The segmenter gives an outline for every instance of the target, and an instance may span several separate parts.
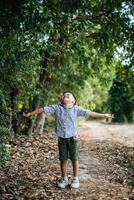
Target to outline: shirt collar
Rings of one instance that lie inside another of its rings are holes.
[[[62,105],[63,107],[69,109],[67,108],[71,108],[75,105],[71,105],[67,106],[61,103],[61,107]]]

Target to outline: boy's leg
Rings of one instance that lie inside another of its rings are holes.
[[[78,177],[79,175],[79,160],[72,160],[73,170],[73,175],[74,177]]]
[[[74,188],[78,188],[79,186],[79,177],[78,179],[79,173],[79,141],[74,139],[73,137],[70,141],[70,146],[69,150],[70,158],[72,162],[73,170],[73,176],[74,176],[72,181],[71,183],[71,187]]]
[[[58,182],[58,187],[63,189],[64,188],[69,184],[67,174],[67,160],[62,160],[61,162],[60,160],[61,168],[61,173],[62,177]]]
[[[58,181],[58,187],[63,188],[64,188],[69,184],[67,176],[67,166],[68,154],[67,143],[65,139],[61,138],[58,139],[59,155],[60,165],[61,169],[61,173],[62,177],[60,181]]]
[[[59,157],[61,169],[62,178],[63,177],[67,176],[67,166],[68,154],[67,141],[66,140],[62,138],[58,138],[58,142],[59,152]]]
[[[72,160],[73,170],[73,174],[74,176],[71,183],[71,187],[76,189],[79,188],[79,177],[78,179],[79,173],[79,161],[77,160]]]
[[[60,160],[61,170],[62,177],[67,177],[67,160],[62,160],[61,162]]]
[[[79,141],[74,139],[72,138],[74,137],[72,137],[69,142],[69,158],[71,159],[73,167],[73,174],[74,176],[78,176],[79,172]]]

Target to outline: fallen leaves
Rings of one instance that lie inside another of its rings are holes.
[[[126,184],[127,183],[134,178],[134,158],[133,160],[134,148],[132,147],[127,147],[120,145],[122,144],[115,145],[115,144],[108,146],[110,145],[102,144],[101,145],[100,143],[99,148],[94,149],[94,153],[96,150],[98,158],[100,159],[108,165],[111,166],[111,173],[109,177],[109,180],[118,182],[122,184]]]
[[[54,136],[47,134],[48,135],[37,135],[30,139],[28,139],[25,137],[18,137],[15,142],[16,146],[10,145],[6,145],[12,152],[11,156],[6,163],[5,167],[0,172],[0,188],[1,200],[22,200],[26,199],[31,200],[41,199],[46,200],[64,200],[68,199],[73,200],[73,199],[78,200],[127,200],[127,198],[133,198],[134,194],[133,188],[123,185],[130,174],[129,170],[127,165],[129,161],[133,159],[133,153],[132,149],[127,150],[123,147],[112,144],[103,143],[99,144],[100,143],[89,144],[85,142],[83,146],[81,146],[81,153],[80,170],[84,177],[78,190],[70,190],[69,187],[63,190],[56,187],[56,182],[60,177],[60,167],[58,159],[58,149],[56,140]],[[93,176],[93,179],[88,177]],[[122,185],[118,184],[119,182],[123,184]],[[72,174],[72,167],[70,170]],[[100,162],[100,165],[97,164]]]

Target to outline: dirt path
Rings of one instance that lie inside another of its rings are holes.
[[[118,124],[111,124],[100,122],[102,123],[95,121],[86,121],[81,119],[79,122],[79,131],[82,138],[83,139],[90,142],[92,141],[99,142],[111,142],[120,143],[127,146],[134,146],[134,136],[133,138],[134,132],[134,123],[133,125],[127,124],[120,125]]]
[[[104,199],[109,200],[123,200],[134,199],[134,194],[132,190],[125,184],[120,184],[115,181],[115,171],[117,172],[116,176],[123,176],[122,172],[124,169],[119,167],[117,164],[113,165],[112,164],[114,157],[110,155],[113,154],[112,153],[120,150],[121,151],[124,146],[129,148],[130,147],[134,147],[134,136],[133,138],[134,125],[114,125],[103,123],[95,122],[97,121],[88,122],[82,119],[79,123],[79,130],[81,137],[81,148],[80,171],[80,179],[83,184],[82,186],[86,188],[89,192],[88,193],[88,199],[93,199],[100,200]],[[111,162],[107,162],[111,156]],[[105,160],[105,154],[107,155]]]
[[[127,177],[131,175],[130,170],[126,167],[119,165],[129,158],[134,158],[134,140],[133,135],[134,125],[110,125],[103,123],[95,122],[91,121],[79,120],[79,132],[81,136],[80,145],[80,188],[77,190],[71,190],[70,187],[62,190],[56,187],[56,183],[60,176],[60,170],[58,158],[58,150],[55,138],[49,134],[37,135],[28,140],[27,137],[19,137],[16,141],[16,148],[13,147],[13,154],[7,162],[5,168],[0,171],[0,200],[52,200],[85,200],[134,200],[134,188],[127,185]],[[72,179],[72,168],[70,160],[68,166],[69,178]]]

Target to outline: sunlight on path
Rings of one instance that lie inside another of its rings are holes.
[[[101,122],[95,121],[86,121],[82,119],[80,119],[78,123],[79,132],[81,139],[87,141],[91,142],[93,141],[101,143],[110,141],[116,143],[122,143],[123,145],[130,146],[134,146],[134,125],[130,125],[126,124],[122,125],[117,125],[109,124]]]

